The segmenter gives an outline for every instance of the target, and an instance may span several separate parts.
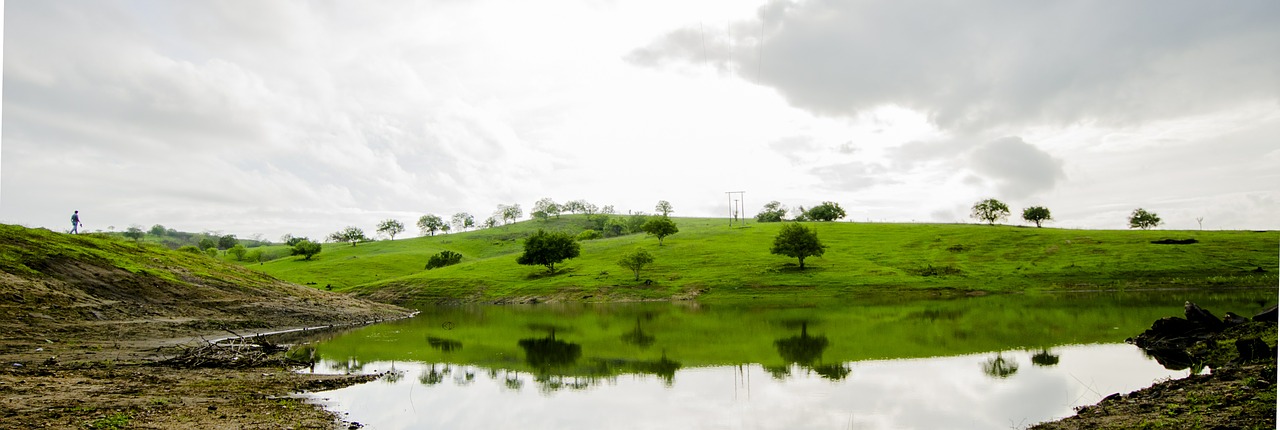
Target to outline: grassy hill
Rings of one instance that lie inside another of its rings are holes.
[[[282,328],[387,318],[404,315],[404,309],[307,288],[203,255],[169,250],[160,245],[140,243],[104,234],[72,235],[0,224],[0,328],[8,334],[6,341],[53,336],[79,336],[116,339],[151,338],[195,332],[217,332],[222,329]]]
[[[292,257],[249,266],[283,279],[398,303],[454,302],[458,301],[517,302],[536,300],[621,300],[682,298],[729,299],[787,295],[842,296],[874,292],[916,291],[932,293],[1003,292],[1028,290],[1089,290],[1093,289],[1275,287],[1280,231],[1134,231],[1041,229],[1011,226],[855,223],[808,223],[828,247],[824,257],[806,259],[806,270],[799,270],[794,259],[768,253],[781,223],[754,223],[744,228],[729,228],[725,219],[673,218],[681,231],[658,245],[656,238],[632,235],[582,242],[581,256],[558,265],[556,274],[547,274],[541,266],[519,266],[514,261],[522,251],[522,239],[540,228],[577,233],[588,224],[584,215],[569,215],[546,221],[526,221],[501,227],[447,235],[358,244],[326,244],[312,262]],[[656,262],[644,270],[638,283],[629,271],[615,264],[622,254],[641,246],[655,256]],[[427,258],[446,249],[464,255],[461,264],[425,271]],[[1157,244],[1162,240],[1186,241],[1190,244]]]

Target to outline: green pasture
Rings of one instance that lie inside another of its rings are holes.
[[[795,259],[769,253],[769,248],[782,223],[757,223],[730,228],[726,219],[673,218],[680,230],[659,246],[656,238],[636,234],[581,242],[581,256],[557,265],[557,272],[547,274],[544,267],[516,265],[523,238],[541,228],[577,234],[589,223],[584,215],[568,215],[545,221],[528,221],[470,232],[358,244],[325,244],[323,251],[308,262],[294,256],[248,266],[293,282],[400,303],[566,301],[610,301],[699,297],[704,300],[799,296],[841,297],[883,292],[907,292],[955,294],[1036,290],[1112,290],[1166,288],[1210,289],[1214,288],[1276,286],[1280,231],[1080,230],[959,224],[910,224],[823,222],[807,223],[828,248],[824,256],[806,258],[806,269],[800,270]],[[644,247],[656,260],[642,271],[640,282],[616,261],[635,247]],[[461,264],[425,271],[428,257],[446,249],[464,255]],[[1191,244],[1157,244],[1152,241],[1195,239]]]

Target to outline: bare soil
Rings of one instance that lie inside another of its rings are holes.
[[[278,358],[205,367],[165,365],[163,361],[214,339],[294,328],[366,323],[409,316],[405,309],[287,283],[232,266],[217,267],[202,275],[188,273],[184,266],[151,267],[138,271],[123,270],[105,262],[68,259],[49,253],[27,258],[24,264],[39,272],[0,271],[0,429],[58,428],[69,429],[319,429],[352,427],[328,411],[299,399],[297,393],[331,389],[371,380],[374,376],[317,375],[298,373],[298,367]],[[156,266],[171,265],[164,254],[156,254]],[[165,270],[170,276],[155,276]]]

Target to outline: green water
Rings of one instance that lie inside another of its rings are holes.
[[[786,409],[738,422],[795,397],[821,399],[822,408],[802,421],[813,424],[816,415],[835,427],[882,428],[924,428],[949,422],[959,428],[982,428],[1002,419],[1032,423],[1070,414],[1070,407],[1091,403],[1111,392],[1142,388],[1158,378],[1186,376],[1166,369],[1123,342],[1162,317],[1182,315],[1184,301],[1192,301],[1219,315],[1231,311],[1248,316],[1276,302],[1275,290],[1235,290],[1214,293],[1177,291],[1004,295],[942,299],[911,299],[892,297],[835,302],[662,303],[425,307],[417,318],[367,327],[342,334],[313,347],[321,361],[316,371],[352,372],[397,371],[388,381],[323,394],[337,409],[380,418],[363,418],[375,428],[444,428],[516,425],[516,421],[468,421],[504,416],[487,414],[453,417],[418,414],[416,408],[457,410],[503,404],[502,410],[540,409],[561,417],[530,428],[599,428],[604,418],[622,416],[638,405],[666,413],[662,419],[645,415],[605,427],[654,428],[705,420],[733,421],[720,428],[786,428]],[[960,415],[921,399],[937,392],[952,392],[942,404],[974,403]],[[589,407],[601,417],[575,424],[554,410]],[[983,391],[1010,396],[1007,419],[1001,411],[980,412],[992,399]],[[710,388],[725,385],[755,387],[755,397],[737,392],[713,408],[724,392]],[[885,418],[877,414],[919,404],[917,413]],[[743,408],[737,415],[716,418],[726,409]],[[900,398],[897,404],[871,407],[887,398]],[[857,397],[875,391],[875,400]],[[668,400],[686,397],[678,406]]]

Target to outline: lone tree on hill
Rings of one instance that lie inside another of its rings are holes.
[[[833,221],[839,219],[843,219],[846,215],[845,210],[840,207],[838,203],[825,201],[821,204],[813,207],[804,213],[806,219],[816,221]]]
[[[570,234],[562,232],[553,232],[549,233],[540,229],[535,233],[524,240],[524,253],[517,258],[517,263],[523,265],[541,265],[547,268],[548,273],[555,273],[554,265],[568,259],[578,257],[580,253],[580,246]]]
[[[433,214],[422,215],[418,221],[417,224],[421,232],[425,232],[434,237],[434,233],[442,230],[445,225],[444,221],[440,217]]]
[[[654,217],[644,222],[640,227],[640,230],[658,238],[660,247],[662,246],[664,237],[677,233],[679,231],[675,223],[670,218],[664,217]]]
[[[1008,206],[1004,203],[993,198],[980,201],[974,204],[972,208],[971,217],[981,221],[984,221],[993,226],[995,222],[1007,219],[1010,213]]]
[[[354,247],[359,242],[368,240],[363,231],[363,230],[357,227],[351,226],[343,229],[330,235],[329,240],[336,242],[349,242]]]
[[[304,256],[304,260],[310,260],[315,255],[321,252],[322,247],[319,243],[315,243],[305,239],[303,239],[295,243],[291,249],[291,255],[300,255]]]
[[[756,220],[759,222],[781,222],[787,213],[787,209],[784,205],[777,201],[772,201],[763,206],[763,210],[756,215]]]
[[[377,233],[385,234],[389,236],[392,241],[396,235],[403,232],[405,229],[404,225],[400,221],[393,219],[388,219],[379,223],[377,229]]]
[[[672,205],[668,201],[664,200],[660,200],[655,207],[655,211],[659,213],[664,217],[668,217],[673,211]]]
[[[1052,219],[1049,209],[1041,206],[1034,206],[1032,207],[1025,208],[1022,214],[1022,218],[1026,221],[1034,223],[1038,229],[1040,228],[1043,222],[1051,221]]]
[[[1141,208],[1138,208],[1132,212],[1129,218],[1129,224],[1130,228],[1139,228],[1145,230],[1161,225],[1162,221],[1155,213],[1149,212]]]
[[[643,267],[653,262],[654,257],[642,248],[636,248],[634,251],[623,255],[618,262],[619,265],[632,271],[635,275],[635,280],[638,281],[640,277],[640,272]]]
[[[771,254],[784,255],[790,257],[798,258],[800,268],[804,269],[804,259],[810,256],[822,256],[827,248],[820,241],[815,230],[810,229],[799,223],[792,223],[784,226],[775,238],[771,250]]]

